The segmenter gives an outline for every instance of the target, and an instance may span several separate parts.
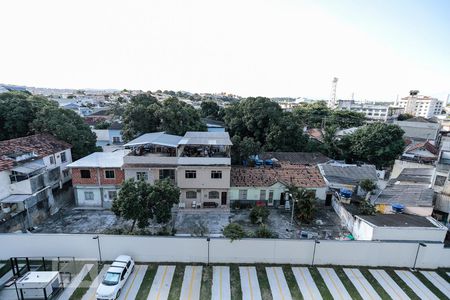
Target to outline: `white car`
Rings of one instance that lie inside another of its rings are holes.
[[[108,269],[103,277],[102,281],[98,287],[96,293],[96,300],[113,300],[117,299],[120,295],[122,289],[130,275],[134,270],[135,263],[131,257],[126,255],[119,255],[115,260]]]

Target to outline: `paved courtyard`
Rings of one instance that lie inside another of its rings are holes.
[[[450,278],[448,270],[422,270],[415,272],[405,269],[388,268],[328,267],[313,267],[285,265],[281,266],[261,265],[216,265],[212,266],[183,264],[137,264],[135,269],[126,283],[120,294],[119,300],[143,299],[157,299],[162,300],[171,299],[190,300],[213,299],[234,299],[253,300],[272,299],[276,300],[305,299],[338,299],[342,300],[361,299],[391,299],[395,300],[422,299],[436,300],[441,299],[449,299],[450,291]],[[75,299],[83,300],[94,299],[96,290],[109,265],[107,264],[98,268],[91,263],[86,263],[65,290],[57,298],[62,300]],[[1,291],[0,298],[6,300],[15,299],[15,294],[7,294]]]

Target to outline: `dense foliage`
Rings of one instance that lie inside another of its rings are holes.
[[[242,226],[236,223],[231,223],[226,226],[225,227],[223,231],[223,235],[227,238],[231,240],[231,242],[235,240],[239,240],[245,237],[246,237],[246,233],[242,227]]]
[[[0,140],[4,140],[16,138],[38,133],[48,133],[53,135],[57,138],[72,144],[72,156],[74,160],[78,159],[91,153],[97,151],[96,142],[96,136],[84,122],[81,117],[72,111],[59,108],[57,103],[41,96],[32,96],[27,93],[17,92],[8,92],[0,94]]]
[[[144,228],[149,225],[149,219],[155,219],[157,223],[165,223],[169,221],[171,217],[171,209],[173,205],[179,202],[180,190],[167,180],[161,180],[152,185],[142,180],[136,181],[132,179],[124,181],[116,199],[113,201],[112,210],[116,215],[125,219],[133,221],[130,231],[133,231],[135,224],[140,228]]]
[[[193,108],[192,106],[173,97],[160,102],[149,93],[136,95],[131,100],[125,107],[123,115],[124,126],[123,133],[124,139],[128,141],[142,134],[151,132],[164,131],[169,134],[182,135],[187,131],[201,131],[207,129],[200,119],[200,113]]]
[[[262,224],[266,222],[270,214],[270,213],[269,209],[265,206],[256,206],[251,209],[249,217],[252,224]]]
[[[302,188],[292,187],[291,186],[290,191],[292,195],[294,203],[295,201],[294,214],[296,219],[303,223],[310,223],[314,219],[315,211],[315,199],[314,192]]]

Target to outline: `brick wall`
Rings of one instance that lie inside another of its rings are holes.
[[[73,185],[98,185],[98,178],[97,176],[99,172],[100,178],[100,185],[121,185],[124,180],[124,171],[118,168],[99,169],[97,172],[97,168],[72,168],[72,181]],[[115,170],[115,178],[111,179],[105,177],[105,170]],[[90,170],[91,178],[81,178],[81,170]]]

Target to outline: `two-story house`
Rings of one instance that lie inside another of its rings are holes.
[[[112,202],[117,195],[119,189],[124,180],[124,171],[122,170],[123,158],[127,151],[121,150],[113,152],[95,152],[68,165],[72,172],[72,183],[74,188],[75,200],[77,206],[93,206],[98,207],[111,208]]]
[[[70,144],[59,140],[48,134],[38,134],[30,136],[13,139],[0,142],[0,202],[1,206],[0,219],[6,220],[0,226],[5,231],[23,228],[22,224],[27,228],[32,227],[45,217],[53,206],[54,202],[52,190],[60,187],[71,178],[67,165],[72,161]]]
[[[183,136],[170,135],[163,132],[145,134],[129,142],[124,146],[132,151],[124,157],[124,163],[125,179],[134,178],[138,180],[142,179],[148,182],[152,183],[156,180],[167,178],[173,181],[181,190],[180,201],[180,207],[225,207],[229,206],[228,191],[230,187],[230,178],[231,162],[230,153],[232,144],[228,132],[188,132]]]

